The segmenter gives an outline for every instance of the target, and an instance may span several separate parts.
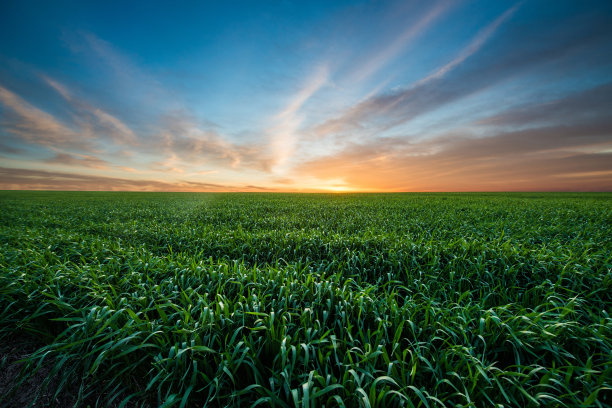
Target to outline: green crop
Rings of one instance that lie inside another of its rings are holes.
[[[56,395],[74,391],[78,406],[236,407],[240,406],[305,407],[603,407],[612,405],[612,194],[228,194],[0,192],[0,343],[23,337],[36,339],[38,349],[25,360],[13,392],[0,397],[0,406],[31,376],[46,369],[41,389]]]

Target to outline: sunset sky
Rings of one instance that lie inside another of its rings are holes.
[[[453,1],[379,1],[123,2],[1,1],[0,10],[0,189],[195,191],[608,191],[612,190],[612,1]]]

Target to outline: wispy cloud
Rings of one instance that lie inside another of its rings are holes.
[[[103,191],[162,191],[195,192],[236,191],[271,191],[269,187],[246,184],[220,184],[181,180],[173,182],[145,179],[129,179],[62,172],[0,167],[0,189],[62,190]]]
[[[71,166],[86,167],[96,169],[109,169],[110,163],[97,157],[89,155],[72,154],[62,153],[57,153],[54,157],[44,160],[45,163],[51,164],[55,164]]]
[[[145,69],[136,64],[132,58],[116,49],[112,44],[89,32],[81,32],[78,39],[70,38],[69,43],[75,52],[83,53],[111,71],[115,88],[128,99],[135,100],[132,115],[142,115],[149,118],[147,123],[141,124],[136,132],[123,120],[103,109],[75,98],[66,86],[54,81],[47,80],[48,84],[53,87],[81,113],[79,120],[83,121],[83,116],[91,116],[92,120],[81,125],[91,127],[92,132],[101,136],[109,136],[116,144],[128,146],[139,151],[140,155],[146,155],[152,158],[148,169],[155,171],[167,171],[175,173],[189,173],[189,169],[205,167],[238,168],[254,168],[261,170],[269,166],[269,158],[260,157],[261,149],[252,144],[232,142],[229,137],[208,121],[194,116],[191,112],[191,108],[175,98],[174,92],[168,89]]]
[[[26,142],[31,144],[35,144],[47,146],[78,146],[83,149],[88,149],[90,146],[90,142],[80,137],[78,133],[65,124],[59,121],[53,116],[42,110],[30,104],[14,93],[5,88],[0,85],[0,101],[8,110],[2,119],[2,128]]]
[[[96,122],[88,125],[93,125],[97,126],[96,133],[98,137],[103,136],[110,136],[116,143],[124,143],[132,145],[136,143],[136,135],[126,124],[116,117],[103,110],[75,97],[72,92],[70,92],[66,86],[52,79],[45,75],[41,75],[42,79],[52,88],[57,91],[60,95],[76,109],[82,124],[85,115],[90,115]]]
[[[507,10],[492,22],[477,33],[477,34],[471,41],[455,58],[415,84],[417,86],[435,79],[442,77],[462,63],[471,56],[478,52],[488,40],[492,37],[502,24],[514,14],[520,5],[519,2]]]
[[[536,186],[579,188],[587,178],[591,187],[610,185],[611,122],[612,100],[610,7],[569,2],[556,10],[526,1],[501,4],[439,0],[428,2],[396,0],[384,4],[366,3],[319,8],[300,4],[264,13],[228,13],[237,19],[249,17],[220,31],[207,26],[167,27],[168,35],[141,27],[138,20],[131,27],[111,26],[101,19],[93,25],[75,21],[63,27],[96,27],[97,33],[65,29],[62,45],[42,27],[29,27],[45,47],[36,48],[28,40],[6,48],[25,47],[19,55],[0,56],[0,150],[4,167],[35,167],[39,173],[3,170],[5,185],[33,188],[85,188],[99,182],[101,189],[213,189],[361,189],[530,189]],[[101,38],[113,28],[113,37]]]
[[[136,97],[140,99],[144,97],[149,97],[153,95],[169,97],[171,93],[166,91],[158,80],[146,70],[141,68],[130,56],[122,52],[109,42],[89,31],[79,31],[75,32],[67,31],[64,34],[64,38],[70,48],[74,53],[85,56],[94,67],[99,71],[110,71],[114,85],[119,87],[124,94]],[[101,72],[95,73],[100,76]]]
[[[72,96],[71,94],[65,86],[43,74],[39,76],[52,88],[64,98],[65,100],[70,101],[72,100]]]
[[[300,110],[309,99],[327,83],[329,74],[327,66],[321,64],[313,73],[297,93],[292,98],[282,111],[273,117],[273,123],[269,131],[270,147],[273,154],[272,162],[274,172],[282,172],[284,166],[294,154],[294,150],[299,139],[298,130],[303,120],[303,116],[299,114]]]
[[[347,83],[353,83],[365,80],[371,76],[395,58],[402,52],[416,39],[436,22],[439,18],[450,10],[454,4],[450,1],[440,1],[431,7],[413,23],[408,23],[406,28],[401,32],[387,45],[383,47],[373,55],[369,56],[365,62],[349,75]]]
[[[314,128],[314,134],[320,136],[334,134],[361,128],[365,122],[374,120],[378,118],[385,118],[377,127],[389,128],[413,118],[420,114],[468,94],[477,88],[488,85],[481,80],[466,83],[460,78],[455,78],[451,86],[447,86],[444,76],[466,61],[469,57],[477,53],[499,28],[517,10],[518,4],[505,12],[476,34],[472,40],[453,60],[437,69],[431,74],[425,77],[406,88],[386,93],[375,95],[351,107],[339,117],[330,119]]]
[[[66,86],[46,76],[41,76],[45,83],[53,89],[69,103],[73,111],[72,117],[73,121],[67,123],[50,114],[26,101],[18,95],[4,87],[0,86],[0,103],[7,108],[2,120],[2,127],[10,133],[29,144],[45,146],[51,148],[61,147],[81,150],[83,153],[100,149],[95,146],[101,143],[106,146],[109,141],[120,144],[126,144],[134,146],[136,142],[136,136],[132,130],[118,118],[101,109],[75,97]]]
[[[610,190],[612,186],[612,153],[578,153],[576,147],[566,150],[559,149],[541,142],[540,150],[533,149],[534,145],[522,146],[519,140],[541,137],[543,132],[526,132],[522,135],[506,134],[493,138],[483,145],[482,141],[468,138],[450,138],[411,146],[398,144],[394,141],[352,146],[333,156],[313,160],[296,167],[298,177],[311,176],[319,178],[322,184],[331,179],[342,179],[353,189],[380,191],[448,191],[493,190],[505,191],[516,190],[542,190],[544,185],[546,190]],[[585,184],[575,175],[596,171],[602,176]],[[596,140],[596,136],[590,135],[585,139]],[[560,129],[547,129],[552,134]],[[507,146],[512,147],[510,152],[503,149]],[[576,138],[578,134],[567,134]]]
[[[608,84],[552,101],[513,108],[486,119],[478,121],[474,125],[487,127],[490,137],[474,137],[467,131],[454,131],[435,138],[414,142],[400,137],[376,139],[365,143],[347,143],[342,151],[336,154],[311,160],[297,167],[298,176],[310,175],[325,180],[341,178],[353,187],[377,190],[434,190],[438,191],[459,190],[536,190],[544,188],[554,190],[609,190],[612,186],[612,120],[607,112],[612,108],[612,95]],[[512,123],[523,118],[526,128],[518,130],[504,130],[506,121]],[[584,184],[586,175],[597,175]],[[572,116],[566,116],[571,108]],[[559,115],[565,115],[559,123]]]
[[[565,97],[543,102],[530,103],[507,109],[499,113],[475,122],[479,125],[494,126],[523,127],[527,125],[558,123],[566,123],[569,119],[573,122],[590,123],[607,119],[612,109],[612,83],[608,83],[574,93]]]
[[[264,171],[268,165],[268,159],[262,153],[262,148],[257,145],[233,143],[211,126],[204,126],[182,112],[174,112],[166,115],[155,126],[156,131],[149,139],[148,145],[143,146],[144,151],[150,151],[158,155],[162,155],[163,159],[154,163],[152,169],[172,169],[177,170],[183,167],[204,166],[222,167],[235,169],[242,168],[255,168]]]
[[[114,116],[98,108],[87,107],[87,110],[94,115],[98,122],[108,133],[114,140],[123,143],[134,144],[136,140],[136,137],[133,131],[123,122]]]

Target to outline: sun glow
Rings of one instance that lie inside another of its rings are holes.
[[[362,187],[356,186],[354,184],[348,183],[342,179],[329,179],[331,180],[326,180],[326,182],[322,184],[319,184],[318,189],[322,191],[326,191],[335,193],[339,193],[362,192],[371,191],[371,189],[366,189]]]
[[[329,186],[321,188],[332,192],[339,192],[337,193],[346,192],[351,192],[358,191],[353,188],[349,186]]]

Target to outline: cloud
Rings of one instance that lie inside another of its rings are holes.
[[[481,91],[509,78],[514,77],[530,69],[564,61],[570,56],[584,50],[594,44],[601,44],[612,40],[611,32],[597,22],[587,27],[582,26],[578,29],[571,26],[559,28],[555,36],[546,36],[540,33],[512,28],[511,33],[504,36],[495,37],[497,41],[491,44],[497,30],[516,12],[516,5],[500,16],[479,32],[465,48],[450,62],[442,66],[426,77],[405,88],[377,94],[347,109],[337,117],[329,119],[313,127],[310,133],[315,139],[326,136],[343,137],[353,137],[356,130],[372,134],[391,128],[465,97]],[[485,46],[489,47],[486,53],[481,52]]]
[[[359,146],[333,157],[321,158],[300,165],[296,170],[296,174],[302,177],[311,176],[318,178],[323,184],[330,180],[342,179],[352,189],[377,191],[495,191],[562,190],[585,191],[593,190],[612,191],[612,153],[595,153],[581,154],[571,153],[552,155],[540,154],[458,157],[453,154],[454,146],[440,146],[441,151],[430,155],[395,154],[391,149],[382,152],[378,145],[378,156],[368,150],[374,146]],[[599,178],[580,179],[579,175],[595,172],[601,174]],[[474,141],[470,144],[464,142],[457,148],[464,149],[479,145]]]
[[[429,28],[443,15],[452,7],[451,1],[443,1],[437,3],[421,16],[414,23],[410,24],[386,46],[381,48],[378,52],[368,58],[366,62],[362,64],[354,71],[349,76],[348,83],[352,83],[365,80],[375,73],[405,50],[408,45]]]
[[[55,164],[71,166],[75,166],[92,168],[97,169],[107,169],[111,163],[96,157],[87,155],[73,155],[65,153],[57,153],[54,157],[43,161],[49,164]]]
[[[417,82],[415,86],[417,86],[435,79],[441,78],[450,71],[462,63],[467,59],[479,51],[483,46],[495,33],[501,25],[513,15],[521,3],[517,3],[480,31],[477,34],[472,40],[469,45],[460,52],[452,61],[441,67],[435,72]]]
[[[514,13],[518,6],[518,4],[508,10],[480,31],[464,49],[451,61],[438,69],[433,73],[415,83],[411,87],[390,93],[375,95],[352,107],[340,118],[332,119],[316,127],[315,132],[320,135],[328,134],[359,127],[361,122],[375,116],[401,116],[403,121],[409,119],[426,110],[428,100],[432,105],[443,100],[448,101],[454,99],[452,94],[439,90],[440,94],[436,95],[434,87],[449,72],[454,69],[479,50],[501,25],[505,21]],[[431,99],[436,96],[440,98]]]
[[[2,128],[22,140],[30,144],[45,146],[51,148],[68,147],[86,152],[95,150],[96,143],[107,145],[109,136],[115,143],[135,145],[137,137],[127,125],[117,118],[102,109],[93,106],[73,96],[66,86],[46,76],[41,76],[44,81],[67,101],[74,110],[73,115],[73,123],[68,124],[29,103],[16,94],[0,85],[0,103],[8,109],[4,114],[2,120]]]
[[[5,113],[2,122],[2,128],[30,144],[37,144],[47,146],[78,146],[83,149],[88,149],[90,145],[89,141],[84,141],[82,137],[75,131],[49,114],[33,106],[14,93],[5,88],[0,85],[0,101],[9,111]]]
[[[346,8],[326,21],[325,38],[305,32],[313,47],[289,60],[283,55],[283,63],[261,69],[257,59],[253,78],[273,78],[278,93],[293,73],[306,72],[277,110],[264,112],[276,95],[249,95],[258,105],[229,126],[215,125],[198,117],[197,112],[219,112],[221,118],[232,117],[228,94],[244,97],[242,85],[252,80],[233,82],[215,64],[195,75],[212,75],[219,84],[198,83],[151,75],[152,69],[92,33],[80,32],[70,41],[74,51],[81,54],[68,80],[42,75],[32,80],[32,70],[6,69],[6,87],[0,86],[0,149],[6,153],[4,166],[24,167],[34,162],[35,153],[40,167],[60,171],[31,173],[16,169],[3,169],[5,185],[29,188],[88,188],[113,189],[172,190],[265,189],[248,183],[253,174],[280,188],[316,187],[316,177],[321,181],[320,188],[394,190],[517,189],[580,189],[587,185],[595,189],[607,189],[610,183],[612,84],[606,84],[559,99],[561,93],[610,79],[603,72],[612,62],[609,51],[612,35],[604,17],[565,17],[525,2],[516,4],[491,19],[453,54],[443,54],[459,42],[447,36],[463,32],[463,22],[457,30],[441,27],[441,18],[458,3],[442,0],[430,3],[399,2],[396,7],[362,5]],[[424,116],[452,103],[442,114],[464,115],[469,108],[459,102],[471,95],[504,83],[503,91],[515,85],[532,97],[537,92],[551,100],[504,108],[524,95],[511,92],[477,113],[478,119],[461,128],[451,121],[435,126],[455,129],[444,134],[416,134],[432,121],[449,117]],[[385,90],[386,84],[358,83],[375,77],[432,27],[438,28],[431,38],[447,41],[439,51],[423,43],[424,54],[411,56],[384,70],[385,75],[397,68],[416,69],[443,55],[444,61],[412,84]],[[186,59],[170,66],[153,65],[153,69],[185,69],[188,73],[203,60]],[[245,178],[243,185],[197,182],[198,178],[214,180]],[[119,174],[122,169],[136,180],[102,176],[107,170]],[[406,133],[392,138],[384,136],[401,132],[396,126],[415,120]],[[61,165],[98,176],[69,174],[70,169]],[[169,88],[178,81],[194,89]],[[247,130],[239,129],[251,119],[255,124]],[[362,100],[347,107],[348,97]],[[373,23],[363,27],[366,15]],[[214,106],[214,101],[223,100],[223,106]],[[376,90],[360,88],[376,84]],[[272,65],[279,61],[266,55]],[[479,119],[493,110],[496,114]]]
[[[70,101],[72,100],[72,96],[71,94],[65,86],[54,80],[50,78],[45,75],[40,75],[43,80],[58,93],[62,96],[65,100]]]
[[[123,52],[113,44],[88,31],[76,31],[64,30],[63,40],[77,58],[77,68],[88,73],[83,84],[93,92],[84,98],[81,93],[71,91],[68,86],[41,74],[43,79],[70,103],[75,112],[75,123],[102,138],[111,138],[113,142],[134,147],[141,145],[150,136],[142,131],[168,111],[183,108],[177,97],[176,89],[168,88],[151,72],[150,68],[139,62],[138,56],[129,55]],[[73,89],[85,88],[74,86]]]
[[[82,31],[72,32],[68,31],[64,32],[64,39],[72,51],[77,54],[83,54],[96,69],[96,73],[100,74],[102,69],[109,69],[113,75],[113,79],[121,90],[126,94],[137,94],[139,98],[144,93],[155,94],[159,96],[163,95],[168,97],[168,93],[164,90],[159,81],[137,65],[129,56],[124,54],[117,49],[109,42],[99,37],[92,32]]]
[[[51,87],[59,93],[78,113],[81,126],[95,132],[97,137],[104,136],[109,136],[118,143],[135,145],[137,138],[133,131],[121,120],[105,111],[73,96],[66,86],[50,78],[45,75],[41,75],[42,79]]]
[[[12,146],[11,144],[4,143],[4,141],[0,141],[0,152],[5,153],[13,154],[17,154],[24,153],[24,150],[20,148]]]
[[[169,169],[188,168],[194,165],[212,165],[230,168],[253,168],[264,171],[269,168],[269,159],[262,154],[262,149],[255,145],[234,143],[228,140],[213,127],[200,124],[183,112],[174,112],[164,116],[156,127],[156,133],[151,137],[147,146],[142,146],[145,151],[150,150],[153,154],[162,155],[164,159],[153,163],[154,168],[161,169]]]
[[[295,184],[295,180],[288,178],[280,177],[282,178],[275,178],[271,181],[276,184],[281,184],[286,185]]]
[[[292,98],[289,102],[273,119],[273,123],[269,131],[270,149],[273,154],[271,159],[274,172],[282,172],[283,167],[289,160],[293,154],[299,138],[297,132],[303,120],[303,116],[299,115],[299,111],[308,100],[320,89],[327,83],[329,74],[327,66],[321,64],[312,74],[297,93]]]
[[[136,140],[136,137],[133,131],[125,124],[122,121],[108,113],[98,108],[86,106],[85,109],[95,116],[98,122],[110,136],[117,142],[131,144],[135,144]]]
[[[509,109],[490,117],[475,122],[480,125],[497,126],[523,126],[527,125],[566,122],[570,117],[573,122],[591,122],[600,118],[607,118],[612,109],[612,83],[606,83],[565,97],[546,102],[532,103]]]
[[[516,107],[475,123],[485,126],[490,137],[473,137],[467,132],[455,131],[435,138],[414,142],[402,137],[380,138],[363,143],[347,143],[341,152],[332,156],[318,158],[304,163],[296,168],[296,177],[314,176],[325,182],[331,179],[342,179],[355,188],[377,190],[415,191],[508,190],[612,190],[612,120],[608,114],[612,100],[609,83],[550,102]],[[516,130],[505,130],[504,125],[521,121],[528,127]]]
[[[43,80],[60,94],[75,110],[80,128],[83,133],[89,133],[108,146],[109,137],[116,144],[139,148],[139,153],[149,153],[154,156],[160,156],[161,159],[151,163],[151,169],[157,171],[169,171],[180,174],[194,165],[212,165],[233,168],[241,166],[257,168],[261,170],[268,168],[268,159],[262,159],[259,154],[261,150],[254,146],[232,143],[218,133],[214,124],[204,121],[204,126],[184,112],[178,111],[164,115],[158,123],[152,126],[152,134],[138,137],[128,126],[117,117],[78,98],[64,85],[46,76],[42,76]],[[92,166],[94,162],[84,160],[85,155],[81,159],[64,157],[53,159],[54,164],[84,165]]]
[[[218,126],[207,121],[194,118],[189,107],[184,106],[176,100],[172,90],[165,89],[159,81],[108,42],[89,32],[79,32],[79,38],[74,38],[67,34],[68,43],[74,52],[84,54],[93,63],[111,71],[109,80],[122,94],[120,105],[129,100],[133,106],[132,115],[148,116],[149,120],[138,127],[137,133],[117,115],[78,99],[67,87],[47,77],[42,78],[70,103],[77,112],[77,119],[80,126],[106,141],[110,138],[116,145],[124,145],[138,151],[140,157],[146,156],[151,159],[148,169],[156,171],[169,171],[175,173],[188,173],[191,168],[198,170],[202,166],[216,166],[234,169],[241,168],[269,169],[270,155],[261,158],[260,152],[266,150],[252,144],[234,142],[228,135],[221,133]]]
[[[170,182],[154,180],[138,180],[89,175],[26,169],[0,167],[0,189],[58,190],[103,191],[161,191],[194,192],[239,191],[270,191],[267,187],[251,185],[231,185],[179,180],[175,182]]]

